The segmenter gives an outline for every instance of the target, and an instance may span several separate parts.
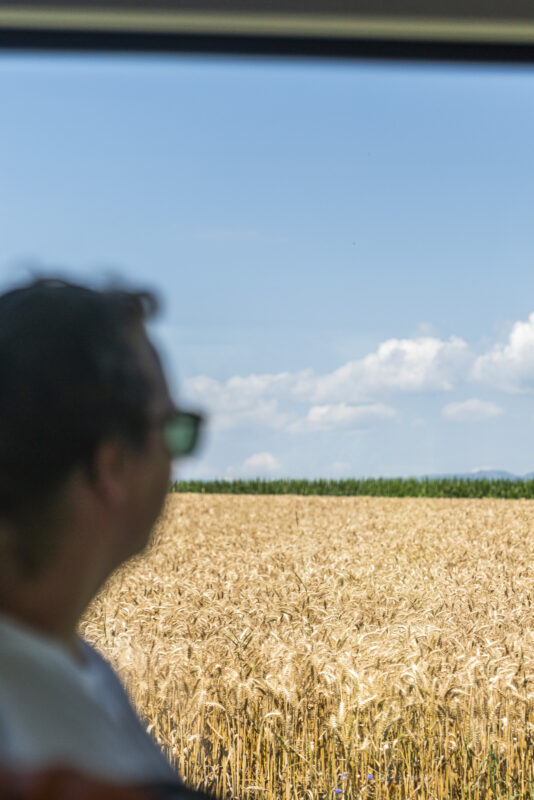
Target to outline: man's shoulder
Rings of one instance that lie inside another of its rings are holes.
[[[114,800],[212,800],[210,795],[163,782],[148,784],[126,784],[102,779],[79,770],[57,766],[23,773],[0,765],[0,800],[50,800],[51,796],[57,800]]]
[[[133,708],[130,697],[114,665],[98,650],[92,645],[81,637],[79,637],[79,641],[86,663],[86,678],[91,674],[101,679],[100,681],[106,684],[106,690],[121,698],[123,703],[137,719],[137,714]]]
[[[82,656],[84,660],[84,664],[87,669],[95,669],[103,672],[112,677],[112,679],[120,682],[117,673],[110,660],[103,655],[96,647],[79,635],[77,639]]]

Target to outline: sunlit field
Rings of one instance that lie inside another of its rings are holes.
[[[198,494],[170,494],[147,551],[116,572],[83,617],[79,630],[116,668],[148,728],[189,785],[223,798],[481,798],[534,797],[534,500],[265,496]]]

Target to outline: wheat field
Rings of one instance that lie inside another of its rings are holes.
[[[169,494],[146,551],[115,572],[89,607],[78,629],[115,667],[146,725],[190,787],[201,788],[221,798],[296,800],[327,798],[534,798],[534,501]]]

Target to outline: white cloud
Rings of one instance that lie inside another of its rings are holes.
[[[451,403],[445,406],[442,410],[442,416],[453,421],[480,421],[490,419],[503,414],[503,409],[495,403],[487,402],[476,398],[472,398],[466,401]]]
[[[267,452],[263,452],[252,455],[243,462],[241,470],[243,473],[249,476],[260,476],[276,472],[280,467],[280,465],[276,458],[271,454]]]
[[[359,419],[372,417],[389,418],[395,416],[395,411],[391,408],[382,404],[358,406],[350,406],[344,403],[335,405],[313,406],[308,413],[308,421],[323,424],[331,424],[335,425],[349,423]]]
[[[475,379],[483,381],[508,392],[530,392],[534,390],[534,311],[525,322],[519,321],[514,324],[508,338],[508,343],[504,345],[498,344],[487,353],[476,360],[473,367],[472,375]]]
[[[223,383],[207,376],[196,376],[185,381],[185,392],[189,397],[207,402],[223,412],[233,412],[248,409],[259,400],[268,397],[276,397],[285,395],[289,393],[297,375],[286,373],[257,375],[251,374],[245,377],[233,376]]]
[[[317,405],[310,408],[306,417],[288,426],[288,431],[295,433],[304,433],[319,430],[327,430],[347,428],[357,423],[374,419],[389,419],[395,417],[396,413],[394,409],[384,404],[374,404],[355,406],[343,403],[328,405]]]
[[[288,394],[293,377],[290,373],[260,375],[252,374],[246,377],[236,376],[232,377],[225,382],[221,382],[206,376],[196,376],[185,381],[184,392],[188,399],[206,410],[210,416],[213,428],[217,430],[226,430],[246,425],[261,425],[276,429],[283,429],[292,418],[288,414],[280,411],[278,398]]]
[[[278,401],[274,400],[260,400],[250,408],[232,412],[213,414],[212,427],[216,430],[226,430],[242,426],[259,425],[269,428],[276,429],[282,429],[286,428],[292,418],[289,414],[283,413],[278,410]]]
[[[414,339],[391,339],[382,343],[376,351],[359,360],[351,361],[330,373],[318,375],[311,368],[292,373],[287,372],[232,377],[223,382],[206,376],[196,376],[185,381],[184,394],[211,414],[214,428],[228,429],[250,424],[260,425],[280,430],[297,431],[305,425],[317,428],[317,424],[337,425],[353,422],[365,415],[392,416],[380,402],[384,394],[433,391],[450,391],[472,361],[467,344],[456,336],[444,341],[427,336]],[[290,407],[299,403],[313,406],[303,420],[302,412]],[[367,411],[360,411],[362,401],[367,404]]]
[[[390,339],[380,344],[377,351],[360,360],[349,362],[328,375],[316,378],[312,396],[314,402],[328,401],[332,402],[341,401],[349,402],[376,397],[385,392],[449,391],[470,361],[469,348],[463,340],[453,336],[446,342],[429,336],[415,339]]]

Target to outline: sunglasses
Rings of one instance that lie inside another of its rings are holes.
[[[171,457],[185,456],[193,452],[198,443],[200,433],[205,421],[203,415],[193,412],[187,412],[176,409],[174,413],[170,416],[162,423],[163,427],[165,443]]]

